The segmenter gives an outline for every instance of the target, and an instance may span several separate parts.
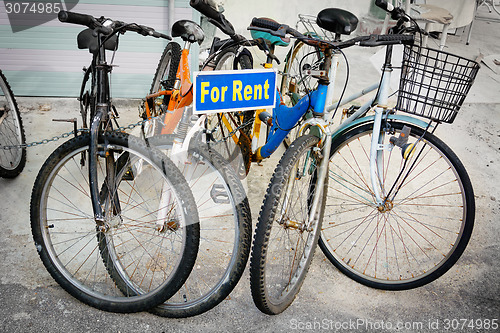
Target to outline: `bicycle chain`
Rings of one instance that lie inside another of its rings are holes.
[[[44,139],[40,141],[36,141],[24,144],[7,146],[0,146],[0,149],[6,150],[17,149],[29,148],[34,147],[63,139],[75,134],[75,130],[69,132],[63,133],[57,136],[55,136],[49,139]],[[149,120],[153,120],[160,117],[152,117],[154,118],[138,121],[140,122],[130,124],[126,126],[122,126],[110,132],[121,132],[125,130],[131,130],[136,127],[143,124]],[[77,135],[85,132],[89,132],[89,128],[81,128],[76,130]]]

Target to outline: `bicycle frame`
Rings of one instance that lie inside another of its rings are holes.
[[[277,106],[273,111],[273,124],[265,145],[259,148],[256,153],[257,160],[268,157],[273,153],[292,129],[308,110],[309,106],[313,106],[314,110],[323,110],[324,122],[318,122],[317,117],[305,121],[301,128],[301,134],[307,126],[316,126],[322,130],[323,150],[323,156],[329,156],[331,140],[347,130],[362,123],[369,122],[374,123],[370,153],[370,178],[377,206],[382,207],[384,203],[385,189],[379,184],[383,183],[379,177],[382,173],[381,166],[378,162],[382,157],[384,149],[393,149],[381,145],[383,138],[380,131],[384,117],[388,119],[395,119],[410,123],[422,128],[427,128],[430,123],[408,116],[402,115],[388,114],[388,105],[390,80],[393,69],[391,64],[392,48],[389,46],[383,67],[381,80],[343,100],[328,106],[326,103],[331,100],[339,61],[339,53],[334,54],[329,68],[330,86],[319,83],[316,90],[300,99],[294,107],[286,107],[281,101],[281,95],[278,94]],[[378,88],[378,94],[367,102],[354,113],[347,118],[333,131],[329,130],[327,115],[330,111],[335,110],[339,107],[368,94]],[[320,165],[318,183],[321,187],[324,181],[324,172],[323,165]],[[366,116],[367,112],[374,106],[375,116]],[[259,130],[254,128],[252,140],[259,134]],[[318,205],[315,199],[313,209]],[[330,140],[324,140],[325,136]]]
[[[273,123],[266,144],[258,149],[256,153],[258,160],[269,157],[278,147],[291,130],[295,127],[298,122],[310,108],[310,106],[313,106],[314,110],[323,110],[316,113],[323,117],[325,103],[328,90],[328,85],[320,84],[317,90],[311,93],[311,96],[307,95],[300,99],[296,105],[292,107],[288,107],[282,103],[282,97],[278,89],[277,91],[276,98],[277,107],[273,111]]]
[[[175,82],[172,89],[163,90],[146,96],[145,110],[148,119],[152,119],[153,115],[149,106],[154,104],[149,102],[160,96],[169,96],[169,101],[163,122],[163,126],[160,134],[172,134],[180,122],[186,121],[193,114],[187,108],[192,104],[193,100],[192,82],[190,73],[189,60],[190,48],[193,43],[185,42],[184,47],[181,52],[181,58],[177,69]],[[194,134],[202,128],[205,120],[207,116],[201,116],[197,121],[195,125],[190,128],[187,132],[175,137],[172,148],[171,159],[176,163],[186,160],[189,143]]]

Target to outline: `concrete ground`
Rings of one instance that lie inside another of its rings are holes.
[[[126,314],[106,313],[82,304],[60,288],[44,268],[33,245],[29,221],[29,204],[32,185],[39,169],[45,158],[62,142],[52,143],[28,149],[28,161],[23,173],[14,180],[0,179],[0,290],[0,332],[262,332],[319,331],[367,332],[372,331],[433,332],[452,331],[488,332],[499,331],[500,309],[500,226],[498,219],[500,195],[498,171],[500,164],[500,68],[496,72],[483,65],[475,84],[454,124],[441,126],[437,133],[459,156],[469,173],[473,184],[476,198],[476,223],[470,243],[458,263],[446,274],[435,282],[417,289],[398,292],[381,291],[362,286],[343,275],[329,263],[324,255],[318,250],[304,284],[295,302],[283,313],[277,316],[268,316],[259,312],[251,300],[248,270],[230,297],[214,309],[197,317],[182,319],[160,318],[148,313]],[[29,142],[41,140],[71,130],[71,126],[64,123],[54,123],[50,119],[79,117],[76,100],[40,98],[18,98]],[[450,52],[473,58],[481,53],[486,56],[500,53],[500,23],[477,20],[475,24],[470,45],[465,45],[465,37],[450,36],[447,45]],[[267,184],[279,156],[279,151],[277,157],[264,162],[264,166],[253,165],[248,180],[253,219],[257,218]],[[137,117],[136,107],[124,108],[136,102],[127,101],[121,108],[122,124],[135,121]]]

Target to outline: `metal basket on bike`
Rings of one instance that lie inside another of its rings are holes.
[[[474,61],[442,51],[413,45],[404,47],[399,90],[396,109],[427,118],[437,122],[452,123],[464,101],[473,83],[480,66]]]

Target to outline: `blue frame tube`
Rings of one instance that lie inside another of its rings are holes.
[[[313,91],[310,95],[303,96],[294,107],[288,107],[282,102],[280,93],[277,90],[276,97],[276,106],[273,110],[273,124],[266,144],[258,149],[257,155],[262,158],[268,158],[279,146],[288,134],[296,125],[302,116],[309,110],[310,106],[313,106],[316,114],[324,114],[328,87],[327,85],[319,85],[317,90]]]

